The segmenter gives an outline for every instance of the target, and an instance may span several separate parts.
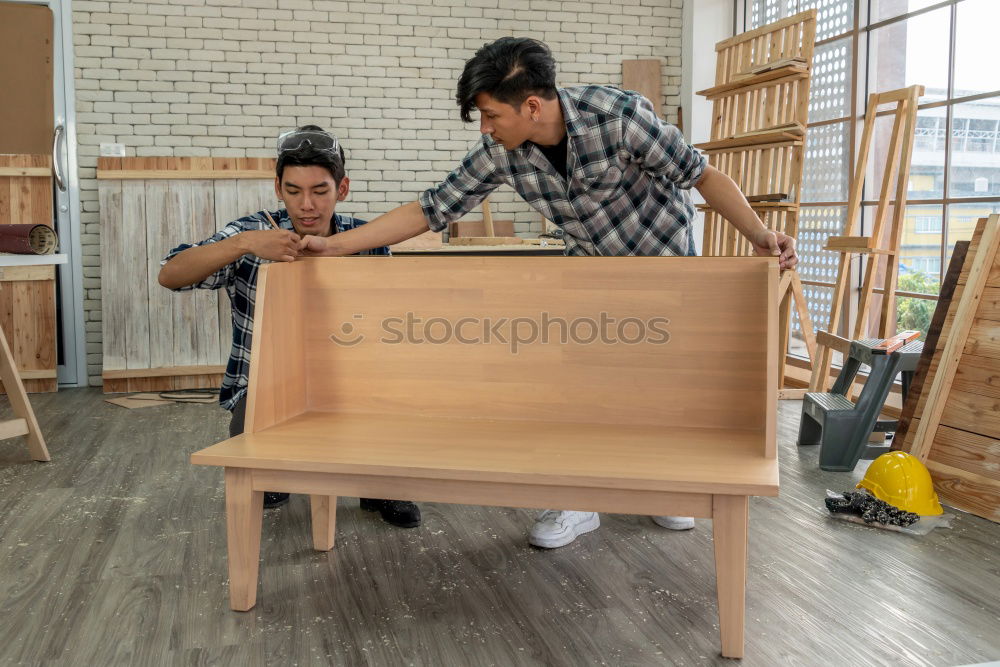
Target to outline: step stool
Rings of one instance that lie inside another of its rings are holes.
[[[872,350],[885,339],[864,339],[851,342],[848,355],[831,391],[827,393],[810,392],[805,395],[797,445],[821,444],[819,468],[829,471],[852,471],[861,458],[873,458],[889,449],[885,445],[868,446],[869,436],[874,432],[895,432],[898,426],[897,420],[878,420],[897,374],[901,374],[903,396],[905,400],[923,348],[923,341],[914,341],[889,354]],[[852,402],[847,395],[862,364],[872,368],[856,403]]]

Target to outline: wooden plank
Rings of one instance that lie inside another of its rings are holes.
[[[785,83],[797,81],[810,76],[810,68],[800,65],[790,65],[790,66],[733,79],[726,82],[698,92],[696,93],[705,97],[710,100],[717,100],[724,97],[737,95],[749,89],[758,89],[775,87]]]
[[[213,184],[215,227],[216,231],[223,229],[227,224],[241,217],[238,204],[237,181],[233,180],[215,180]],[[217,307],[219,327],[219,359],[228,359],[233,342],[232,309],[230,299],[226,290],[218,290],[217,295]]]
[[[28,434],[28,430],[27,421],[22,418],[10,419],[0,422],[0,440],[3,440]]]
[[[478,246],[509,245],[521,245],[525,242],[519,237],[506,237],[489,236],[485,237],[459,237],[449,238],[448,245],[474,245]]]
[[[125,364],[110,368],[148,368],[150,364],[150,336],[149,283],[146,270],[158,269],[159,256],[151,258],[147,256],[146,194],[146,183],[141,181],[121,181],[121,215],[117,222],[120,226],[115,232],[119,239],[118,243],[121,254],[111,254],[110,262],[114,265],[114,275],[120,276],[121,284],[111,284],[110,288],[118,292],[125,309],[123,330],[116,335],[124,336],[125,346]],[[160,293],[165,289],[156,284],[155,289]],[[107,272],[109,265],[105,262],[103,271]]]
[[[219,295],[216,291],[204,290],[196,290],[191,294],[194,320],[193,350],[196,363],[200,365],[216,365],[222,363],[225,357],[221,356],[220,344]],[[190,184],[192,240],[198,241],[208,238],[215,233],[214,188],[211,182],[192,181]],[[177,364],[183,363],[180,359]]]
[[[148,181],[145,188],[146,205],[145,210],[146,242],[146,271],[145,278],[149,295],[147,309],[149,321],[149,366],[154,367],[170,367],[176,365],[173,357],[175,320],[173,312],[174,294],[162,288],[158,282],[159,260],[180,242],[177,231],[169,227],[167,222],[170,218],[167,181]],[[142,280],[141,274],[137,279]]]
[[[747,148],[751,146],[768,145],[791,145],[798,146],[803,145],[803,137],[785,131],[769,132],[768,133],[742,137],[732,137],[696,144],[695,148],[706,151]]]
[[[219,374],[204,374],[151,377],[141,377],[103,380],[103,393],[157,392],[183,390],[188,389],[216,389],[222,384],[223,376],[220,372]]]
[[[660,59],[622,59],[622,84],[624,89],[639,92],[652,103],[654,112],[659,118],[662,113],[662,76]]]
[[[4,332],[0,327],[0,380],[7,393],[11,409],[15,416],[26,423],[27,446],[32,459],[38,461],[49,461],[50,457],[40,428],[26,393],[25,388],[18,374],[18,368]]]
[[[967,285],[957,309],[954,324],[941,357],[941,361],[926,399],[926,407],[913,438],[912,454],[922,461],[926,461],[939,425],[955,375],[989,271],[989,267],[994,263],[1000,239],[1000,215],[992,215],[982,234],[979,249],[973,260]]]
[[[976,433],[972,433],[947,426],[941,426],[929,459],[948,466],[1000,481],[1000,440]]]
[[[193,366],[182,366],[119,370],[104,370],[102,374],[103,379],[108,380],[134,378],[171,377],[178,376],[190,376],[225,373],[225,365],[195,365]]]
[[[716,44],[716,51],[721,51],[744,43],[766,34],[779,31],[787,27],[806,22],[815,22],[817,13],[817,9],[810,9],[805,11],[774,22],[753,30],[745,32],[730,38],[721,41]]]
[[[941,501],[946,504],[995,522],[1000,522],[1000,482],[995,480],[949,466],[929,459],[927,466]]]
[[[242,170],[233,169],[222,171],[178,170],[118,170],[98,171],[95,177],[99,180],[188,180],[192,179],[205,180],[225,179],[254,180],[273,179],[275,171],[266,169],[254,170]]]
[[[924,383],[929,374],[929,369],[939,342],[939,337],[956,288],[959,276],[962,272],[969,248],[969,242],[963,241],[956,244],[945,275],[931,322],[929,326],[923,350],[899,419],[899,423],[892,445],[893,449],[901,449],[916,410],[917,403],[921,396]]]
[[[947,396],[939,421],[939,426],[951,426],[971,430],[989,438],[1000,439],[1000,399],[960,390],[953,384]],[[922,417],[928,419],[926,407]],[[937,437],[931,447],[937,448]]]
[[[180,366],[192,366],[198,364],[197,337],[198,322],[204,315],[198,312],[193,293],[170,293],[174,331],[171,361],[169,365]],[[178,239],[190,242],[198,241],[192,216],[192,197],[193,181],[184,180],[167,182],[167,201],[165,221],[166,228],[173,239],[168,245],[172,246],[177,245]],[[159,272],[159,260],[170,249],[166,249],[156,257],[150,257],[150,272]]]
[[[52,173],[51,168],[43,167],[22,167],[0,166],[0,177],[51,177]]]
[[[0,267],[0,282],[25,281],[51,280],[55,279],[55,265],[40,265],[32,266],[28,266],[18,266]]]

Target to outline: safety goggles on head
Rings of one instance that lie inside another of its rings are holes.
[[[286,152],[309,148],[330,154],[334,158],[340,159],[339,143],[336,137],[324,131],[310,130],[293,130],[280,134],[277,141],[277,152],[279,156]]]

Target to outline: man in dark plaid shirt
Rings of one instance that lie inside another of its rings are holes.
[[[256,287],[260,265],[270,261],[294,261],[300,254],[299,246],[302,236],[311,235],[323,238],[353,230],[366,223],[362,220],[335,213],[336,204],[348,196],[350,182],[345,171],[345,157],[337,139],[316,126],[306,126],[279,136],[275,194],[287,207],[273,212],[261,211],[233,221],[207,239],[194,244],[184,243],[171,250],[161,263],[160,284],[175,291],[225,288],[232,304],[233,344],[220,393],[221,406],[232,412],[230,437],[242,433],[245,415]],[[411,502],[361,499],[362,508],[379,512],[386,521],[406,528],[420,524],[419,508]],[[265,493],[265,508],[287,502],[287,493]],[[380,246],[360,251],[362,255],[390,255],[388,247]]]
[[[782,269],[796,265],[794,238],[766,229],[732,179],[708,164],[675,128],[656,117],[649,101],[636,93],[600,86],[559,89],[555,83],[556,64],[547,46],[535,39],[506,37],[485,45],[465,65],[455,94],[463,120],[470,123],[472,110],[479,109],[481,137],[458,167],[439,184],[420,194],[419,200],[390,211],[362,228],[324,239],[307,235],[299,245],[306,254],[341,255],[409,238],[430,229],[440,230],[469,211],[502,184],[508,184],[528,203],[563,230],[568,255],[693,255],[692,222],[695,213],[687,192],[695,186],[707,202],[751,241],[757,253],[777,256]],[[562,546],[600,525],[596,512],[543,511],[531,532],[530,543],[545,547]],[[653,517],[659,525],[675,530],[694,527],[691,517]]]

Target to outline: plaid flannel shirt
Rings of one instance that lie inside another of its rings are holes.
[[[480,204],[483,199],[505,182],[536,210],[565,231],[566,255],[694,255],[691,225],[695,213],[688,191],[701,177],[707,160],[684,140],[679,130],[657,118],[649,101],[637,93],[600,86],[585,86],[557,90],[568,134],[568,179],[562,177],[534,144],[527,142],[510,152],[484,134],[460,164],[442,183],[421,193],[419,201],[432,230],[439,231]]]
[[[233,342],[220,393],[220,405],[230,411],[247,391],[256,286],[259,267],[269,261],[250,254],[246,254],[197,283],[172,291],[183,291],[195,289],[226,289],[232,305]],[[232,222],[209,238],[195,244],[184,243],[171,250],[161,262],[161,266],[185,249],[217,242],[245,231],[273,229],[262,210]],[[335,232],[342,232],[363,225],[366,221],[334,213]],[[271,213],[280,228],[295,231],[290,218],[285,208]],[[385,246],[358,253],[362,255],[390,255],[389,249]]]

